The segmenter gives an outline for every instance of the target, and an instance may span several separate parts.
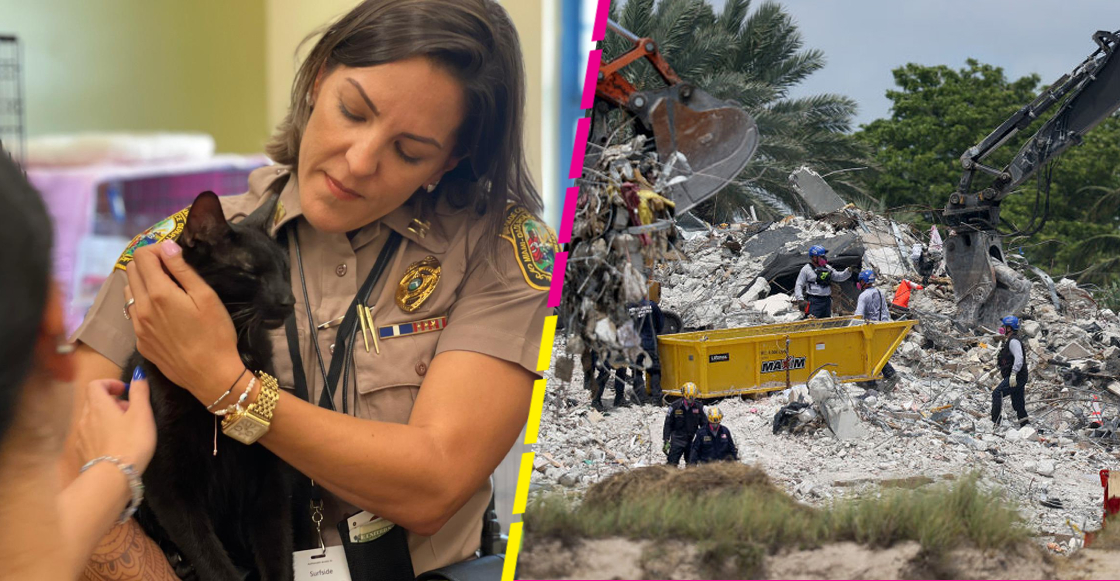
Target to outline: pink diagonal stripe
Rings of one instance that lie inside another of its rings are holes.
[[[589,54],[588,63],[582,97],[581,104],[581,109],[588,109],[593,107],[599,71],[601,63],[602,50],[592,50]]]
[[[579,188],[576,186],[567,188],[565,198],[558,242],[561,244],[565,244],[569,242],[573,225],[576,206],[578,202],[578,192]]]
[[[596,17],[592,35],[592,40],[597,42],[603,40],[606,28],[606,24],[608,17],[610,0],[599,0],[596,13]]]
[[[585,153],[589,136],[591,118],[585,117],[578,120],[571,164],[569,175],[569,179],[579,179],[582,175]]]
[[[564,281],[564,276],[567,258],[567,252],[558,252],[555,256],[555,261],[552,272],[551,284],[549,293],[548,308],[554,308],[560,305]]]

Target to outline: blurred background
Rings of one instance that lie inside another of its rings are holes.
[[[197,0],[190,2],[39,0],[0,0],[0,145],[24,165],[30,179],[44,195],[55,222],[55,273],[69,300],[68,324],[72,331],[81,320],[119,254],[134,235],[189,204],[199,192],[208,189],[224,195],[245,192],[248,172],[270,162],[263,154],[263,145],[286,112],[294,73],[313,41],[296,50],[305,37],[358,4],[353,0]],[[567,178],[587,56],[594,14],[595,0],[502,0],[520,32],[527,72],[528,94],[525,139],[531,170],[545,200],[545,220],[558,227],[564,188],[575,184]],[[528,450],[519,443],[497,472],[500,519],[508,526],[521,451]]]

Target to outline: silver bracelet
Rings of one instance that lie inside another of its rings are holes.
[[[89,461],[80,469],[80,473],[83,473],[91,467],[98,463],[103,461],[112,463],[126,475],[131,493],[131,500],[129,504],[122,513],[118,524],[124,524],[133,516],[140,506],[143,500],[144,492],[144,486],[141,479],[141,475],[137,472],[132,464],[123,462],[121,459],[111,456],[100,456]]]
[[[255,373],[251,378],[251,379],[246,388],[235,403],[222,410],[213,413],[217,416],[222,417],[235,412],[242,410],[241,406],[247,398],[257,381]]]

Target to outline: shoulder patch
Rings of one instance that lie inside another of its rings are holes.
[[[188,207],[163,220],[135,237],[120,256],[114,268],[124,270],[128,264],[133,260],[133,256],[136,249],[168,239],[177,240],[182,233],[186,222],[190,207]]]
[[[528,285],[537,290],[549,290],[555,257],[558,248],[556,235],[551,229],[521,206],[510,204],[507,208],[506,218],[502,230],[501,237],[509,241],[513,246],[518,264]]]

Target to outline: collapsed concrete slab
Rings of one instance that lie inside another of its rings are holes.
[[[799,194],[813,216],[832,212],[845,206],[846,202],[834,191],[820,175],[806,166],[803,166],[789,175],[789,180],[794,190]]]
[[[812,399],[818,405],[826,424],[837,439],[842,440],[864,437],[867,433],[852,402],[843,391],[839,388],[839,384],[834,374],[826,370],[822,370],[813,376],[807,384]]]

